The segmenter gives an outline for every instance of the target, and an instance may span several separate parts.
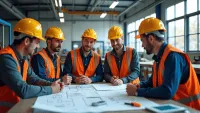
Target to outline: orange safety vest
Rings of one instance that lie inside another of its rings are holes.
[[[72,74],[76,76],[84,75],[90,77],[94,75],[97,67],[99,65],[100,61],[100,56],[96,53],[93,51],[92,52],[92,56],[90,60],[89,64],[86,71],[84,71],[84,63],[83,65],[80,49],[82,48],[77,48],[79,49],[73,50],[71,51],[72,67]]]
[[[52,61],[45,50],[46,49],[43,49],[37,53],[35,53],[41,55],[44,60],[45,70],[46,76],[49,78],[56,78],[56,79],[60,78],[60,65],[61,65],[60,61],[60,57],[58,55],[56,60],[57,68],[56,73],[55,70],[54,65]]]
[[[132,58],[132,56],[133,48],[126,47],[126,52],[124,53],[121,66],[120,71],[119,70],[117,66],[117,65],[114,55],[111,55],[111,51],[106,54],[107,59],[109,66],[111,70],[111,72],[113,76],[117,76],[117,78],[121,78],[120,79],[124,77],[126,77],[131,73],[131,69],[130,65]],[[139,77],[137,78],[130,83],[136,84],[139,84],[140,80],[139,81]]]
[[[154,61],[153,68],[153,86],[154,88],[159,86],[163,84],[163,76],[167,76],[168,75],[163,75],[165,67],[164,68],[165,61],[170,52],[177,52],[183,55],[187,62],[189,67],[189,77],[186,83],[182,84],[180,84],[176,93],[174,97],[173,96],[173,100],[175,100],[181,103],[196,109],[200,110],[200,87],[198,79],[196,73],[188,56],[180,50],[168,44],[164,51],[164,52],[159,65],[158,72],[156,70],[156,64]],[[155,84],[158,83],[158,86]],[[158,77],[158,82],[157,80]],[[179,76],[178,74],[177,76]]]
[[[18,97],[12,89],[11,89],[6,85],[2,86],[0,86],[0,112],[2,113],[6,112],[13,106],[18,102],[20,101],[20,97]],[[15,60],[17,64],[17,67],[16,67],[20,74],[21,69],[20,71],[20,66],[18,62],[18,60],[16,56],[14,51],[13,50],[10,46],[7,46],[7,47],[1,50],[0,51],[0,55],[5,54],[10,54]],[[27,78],[28,65],[28,61],[27,63],[26,59],[23,65],[23,73],[22,78],[25,82]],[[2,69],[1,71],[3,71]],[[5,76],[7,76],[6,74]]]

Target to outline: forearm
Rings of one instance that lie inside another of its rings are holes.
[[[163,99],[169,99],[173,98],[173,94],[171,93],[169,89],[168,89],[164,86],[159,86],[161,87],[153,88],[148,87],[150,88],[140,88],[136,91],[138,91],[138,96],[150,98]]]
[[[4,55],[6,56],[0,56],[0,68],[5,71],[0,71],[0,80],[7,86],[15,92],[19,97],[24,98],[30,98],[45,95],[51,94],[52,92],[52,90],[50,86],[44,86],[28,85],[24,80],[23,82],[22,76],[17,69],[17,64],[15,60],[10,56],[8,55]],[[35,79],[34,81],[36,81]]]
[[[16,86],[11,88],[13,89],[11,90],[14,90],[17,95],[24,99],[36,97],[46,95],[52,94],[52,90],[51,86],[43,86],[29,85],[25,83],[21,82],[22,83],[18,82],[17,85],[18,88],[16,89],[15,90]]]
[[[28,71],[27,83],[34,85],[47,86],[51,85],[51,82],[41,78],[34,73],[30,67]]]
[[[153,87],[152,80],[152,75],[148,80],[141,82],[140,83],[140,87],[143,88]]]
[[[139,72],[140,71],[136,70],[135,71],[131,73],[127,76],[123,78],[122,77],[123,83],[128,83],[134,80],[139,77]]]
[[[106,82],[110,82],[112,77],[113,76],[107,73],[104,73],[104,79]]]
[[[108,65],[107,57],[106,57],[104,65],[104,79],[106,82],[110,82],[112,77],[112,75],[109,64]]]

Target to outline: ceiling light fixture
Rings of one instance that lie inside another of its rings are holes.
[[[118,1],[114,1],[110,6],[109,8],[114,9],[117,5],[119,2]]]
[[[60,22],[63,23],[65,22],[64,18],[60,18]]]
[[[59,17],[64,17],[64,13],[63,12],[59,12]]]
[[[104,18],[107,14],[108,13],[102,13],[100,16],[100,18]]]
[[[55,6],[58,7],[58,5],[57,0],[55,0]]]
[[[63,1],[59,0],[59,6],[62,7],[62,2]]]

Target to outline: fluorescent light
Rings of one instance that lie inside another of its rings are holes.
[[[62,7],[62,2],[63,1],[59,0],[59,6]]]
[[[110,6],[109,8],[114,9],[117,5],[119,2],[118,1],[114,1]]]
[[[65,22],[64,18],[60,18],[60,22],[63,23]]]
[[[57,0],[55,0],[55,4],[57,8],[58,6]]]
[[[100,18],[104,18],[107,14],[108,13],[102,13],[100,16]]]
[[[59,17],[64,17],[64,13],[63,12],[59,12]]]

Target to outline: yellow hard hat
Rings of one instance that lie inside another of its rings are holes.
[[[57,27],[53,26],[53,27],[48,28],[46,32],[45,37],[45,38],[49,37],[47,38],[54,38],[62,40],[65,40],[64,35],[61,29]]]
[[[145,19],[141,22],[141,23],[139,27],[139,31],[138,29],[139,33],[140,34],[136,36],[136,38],[140,38],[140,35],[147,33],[152,33],[150,32],[161,30],[166,31],[166,30],[162,21],[156,18],[152,17],[149,18]]]
[[[109,31],[108,34],[108,39],[117,39],[122,37],[123,36],[123,32],[121,28],[118,26],[112,26]]]
[[[15,32],[19,32],[27,35],[33,36],[41,40],[45,40],[42,36],[42,27],[40,23],[36,20],[31,18],[25,18],[23,19],[22,19],[15,25],[14,30]]]
[[[95,31],[93,31],[95,30],[90,28],[86,30],[85,30],[83,34],[82,33],[82,37],[85,37],[92,38],[96,40],[97,39],[97,35]]]

